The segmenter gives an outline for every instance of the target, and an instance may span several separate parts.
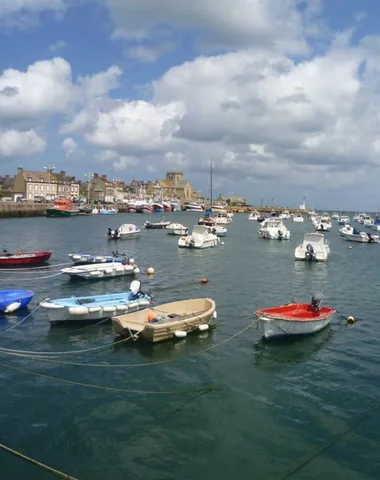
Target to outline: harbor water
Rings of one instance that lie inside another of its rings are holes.
[[[248,221],[248,215],[236,214],[220,247],[198,251],[177,248],[178,237],[168,235],[165,230],[142,230],[140,239],[107,241],[106,230],[129,222],[142,226],[148,215],[120,214],[110,216],[6,219],[0,221],[0,248],[28,251],[55,249],[48,269],[0,271],[1,289],[28,288],[37,293],[27,312],[0,317],[0,348],[32,352],[65,352],[49,359],[28,358],[0,352],[1,443],[79,479],[104,480],[184,480],[277,479],[290,478],[310,480],[335,478],[349,480],[379,478],[380,350],[378,244],[350,244],[339,235],[337,222],[326,235],[332,251],[326,264],[308,264],[294,261],[294,251],[306,232],[314,231],[313,224],[285,221],[292,234],[289,241],[259,240],[257,221]],[[50,325],[45,309],[39,308],[24,322],[16,325],[28,312],[32,312],[43,299],[127,291],[131,278],[75,282],[59,273],[71,253],[110,254],[115,249],[135,259],[141,270],[142,291],[153,293],[154,304],[199,297],[213,297],[217,306],[216,328],[183,339],[154,345],[130,341],[116,345],[110,322],[97,325]],[[323,292],[323,303],[339,311],[330,326],[315,335],[285,341],[265,341],[254,322],[253,310],[292,301],[309,302],[313,294]],[[0,450],[1,479],[52,479],[50,474]],[[178,212],[165,215],[165,219],[193,226],[200,214]],[[339,316],[353,315],[358,321],[350,327]],[[145,274],[148,267],[156,269],[153,277]],[[201,276],[210,280],[205,285],[200,282]]]

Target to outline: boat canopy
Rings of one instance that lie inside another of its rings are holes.
[[[304,236],[304,242],[311,243],[323,243],[324,241],[324,235],[319,233],[306,233]]]

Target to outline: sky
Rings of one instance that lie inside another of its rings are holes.
[[[245,196],[250,204],[298,206],[305,196],[308,207],[376,211],[380,209],[380,36],[380,2],[367,0],[145,0],[0,0],[0,174],[15,174],[18,166],[33,170],[51,166],[83,179],[94,172],[125,181],[164,178],[166,170],[181,170],[196,189],[207,196],[210,184],[209,165],[212,160],[214,194]]]

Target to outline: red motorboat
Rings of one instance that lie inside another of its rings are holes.
[[[49,260],[53,252],[52,250],[43,251],[35,252],[21,252],[11,253],[4,249],[0,256],[0,267],[9,267],[32,266],[40,265]]]

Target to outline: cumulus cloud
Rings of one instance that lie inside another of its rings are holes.
[[[35,130],[22,131],[12,130],[0,130],[0,157],[25,156],[43,152],[45,150],[46,144],[44,140],[37,134]]]
[[[70,137],[69,137],[65,139],[64,139],[61,144],[61,148],[67,159],[78,151],[78,146],[74,139]]]
[[[175,45],[174,42],[162,41],[164,42],[158,42],[152,45],[137,45],[130,47],[127,51],[128,56],[139,61],[147,63],[152,63],[156,62],[159,58],[169,51],[173,49]]]
[[[112,165],[115,170],[121,171],[138,166],[139,162],[138,158],[131,156],[125,155],[121,155],[117,152],[113,150],[102,150],[96,154],[96,158],[101,162],[107,163]]]
[[[160,33],[160,26],[167,25],[175,35],[182,29],[188,29],[196,31],[203,46],[210,48],[224,48],[231,49],[245,48],[255,45],[270,45],[281,50],[298,51],[305,51],[307,47],[304,38],[304,27],[301,13],[297,8],[298,0],[236,0],[232,2],[228,0],[194,0],[190,2],[167,0],[141,0],[137,2],[127,2],[123,0],[104,0],[109,10],[115,26],[114,36],[140,40],[144,40]],[[305,0],[305,4],[315,5],[315,0]],[[313,9],[305,9],[310,13]]]

